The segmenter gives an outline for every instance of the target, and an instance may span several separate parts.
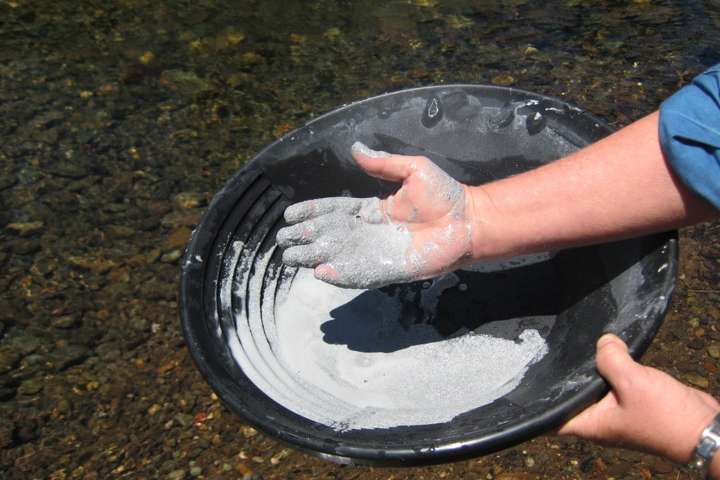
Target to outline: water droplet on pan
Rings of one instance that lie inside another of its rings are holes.
[[[443,110],[441,102],[436,98],[434,97],[428,101],[424,110],[421,121],[422,125],[427,128],[431,128],[438,124],[442,120],[443,116]]]
[[[427,114],[429,118],[434,118],[439,112],[439,108],[438,104],[437,99],[434,98],[430,103],[427,110]]]
[[[538,133],[544,129],[547,122],[546,117],[536,110],[535,112],[529,113],[526,118],[526,126],[527,130],[530,135],[534,135]]]

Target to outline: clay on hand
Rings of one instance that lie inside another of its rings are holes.
[[[391,154],[372,150],[357,141],[352,148],[352,153],[361,168],[370,175],[390,181],[402,182],[401,188],[394,194],[384,199],[336,197],[306,201],[287,207],[284,219],[291,225],[280,230],[277,235],[277,243],[284,248],[283,262],[291,266],[313,268],[316,278],[338,286],[350,288],[375,288],[393,283],[404,283],[432,277],[455,268],[464,260],[471,257],[471,225],[466,212],[466,188],[449,176],[427,158]]]

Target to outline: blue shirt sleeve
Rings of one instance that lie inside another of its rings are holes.
[[[686,186],[720,209],[720,63],[698,76],[689,84],[664,101],[660,108],[659,132],[661,148],[670,165]]]

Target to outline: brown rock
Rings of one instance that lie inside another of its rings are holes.
[[[498,480],[534,480],[534,476],[528,473],[522,473],[509,472],[500,474],[495,478]]]
[[[652,472],[659,474],[668,474],[674,471],[674,466],[670,463],[662,460],[658,458],[659,459],[653,459],[649,465]]]
[[[5,419],[0,420],[0,449],[3,449],[12,447],[14,442],[13,436],[15,427],[12,421]]]
[[[178,362],[176,360],[172,360],[170,361],[169,361],[157,368],[157,372],[159,375],[163,375],[178,366]]]
[[[161,253],[160,249],[154,249],[150,250],[145,256],[147,264],[152,264],[160,258]]]
[[[499,74],[492,78],[491,81],[493,84],[503,86],[507,86],[511,85],[515,83],[515,78],[508,74]]]
[[[181,192],[174,197],[174,203],[178,208],[183,209],[193,209],[201,207],[205,205],[207,200],[205,195],[200,193],[194,192]]]
[[[127,264],[131,266],[137,267],[146,265],[151,264],[157,261],[160,257],[163,252],[159,249],[153,249],[143,254],[139,254],[131,256],[127,260]]]
[[[684,375],[685,380],[689,383],[697,387],[705,389],[709,386],[709,380],[702,376],[695,374],[692,373]]]
[[[101,85],[98,89],[98,95],[109,95],[113,94],[118,93],[120,88],[118,84],[116,83],[108,83]]]
[[[70,315],[64,315],[52,320],[53,327],[61,329],[69,329],[74,327],[78,325],[78,320],[76,316]]]
[[[129,282],[130,278],[130,274],[127,268],[120,268],[118,269],[114,269],[108,274],[108,278],[111,282],[116,283],[125,283]]]
[[[161,225],[167,228],[174,228],[182,226],[194,227],[198,224],[203,213],[198,209],[192,210],[170,213],[164,216],[161,221]]]
[[[44,223],[40,221],[33,221],[35,222],[15,223],[6,224],[6,228],[14,233],[23,237],[31,236],[38,233],[42,231],[44,227]]]
[[[178,469],[171,472],[167,475],[168,480],[182,480],[186,477],[186,473],[183,469]]]
[[[251,438],[257,435],[257,430],[252,427],[248,426],[242,426],[241,429],[242,434],[247,438]]]
[[[122,239],[129,238],[133,237],[136,233],[134,229],[126,226],[120,225],[108,225],[105,230],[107,234],[110,238],[117,239]]]
[[[117,263],[111,260],[101,258],[90,255],[85,256],[71,256],[67,257],[67,261],[73,266],[83,270],[92,271],[96,273],[104,273],[117,266]]]
[[[181,248],[187,245],[191,235],[191,230],[187,227],[183,226],[174,230],[170,233],[166,239],[165,244],[167,248],[171,250]]]
[[[294,128],[294,125],[288,122],[283,122],[275,127],[273,130],[273,135],[276,137],[280,137]]]
[[[599,472],[603,473],[607,471],[607,466],[603,459],[599,457],[597,458],[596,458],[594,463],[596,468]]]
[[[159,81],[160,85],[171,90],[176,91],[184,95],[193,96],[205,92],[211,91],[213,87],[211,82],[205,78],[198,77],[196,73],[192,71],[185,71],[175,69],[171,70],[166,70],[161,73]]]
[[[15,368],[19,362],[21,358],[21,353],[16,349],[12,349],[8,347],[0,350],[0,374],[5,373]]]
[[[243,463],[237,463],[235,466],[235,470],[244,477],[249,476],[247,477],[252,476],[253,472],[253,470],[249,467]]]
[[[164,254],[160,257],[160,261],[163,263],[173,263],[180,259],[182,255],[182,250],[178,249],[176,249]]]
[[[8,242],[9,246],[13,253],[20,255],[28,255],[36,253],[42,249],[42,245],[38,239],[17,239],[16,241]]]
[[[643,480],[652,480],[653,477],[651,471],[644,467],[639,467],[639,473]]]
[[[279,453],[270,458],[270,463],[273,465],[277,465],[290,454],[290,450],[286,449],[282,449]]]
[[[18,393],[21,395],[30,396],[35,395],[40,392],[43,388],[43,380],[39,378],[34,378],[23,381],[18,389]]]

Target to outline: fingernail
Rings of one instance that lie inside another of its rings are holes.
[[[288,228],[280,229],[276,235],[276,243],[282,248],[286,248],[291,246],[291,235],[292,231]]]
[[[314,269],[314,275],[318,280],[325,281],[331,281],[337,279],[337,272],[334,267],[330,264],[321,264]]]
[[[381,158],[389,156],[389,153],[385,152],[386,151],[373,150],[368,147],[360,141],[356,141],[351,148],[353,152],[359,153],[372,158]]]
[[[297,264],[297,260],[295,257],[294,252],[292,248],[287,248],[289,249],[284,250],[282,256],[282,262],[287,265],[290,266],[298,266]]]
[[[295,214],[295,209],[292,207],[294,206],[290,206],[285,209],[285,210],[283,214],[284,220],[289,223],[293,220],[296,215]]]
[[[611,343],[615,342],[617,338],[614,334],[607,333],[600,337],[600,338],[597,342],[597,349],[599,349]]]
[[[297,223],[297,221],[302,219],[308,216],[313,206],[313,202],[309,201],[307,202],[297,203],[286,208],[283,214],[284,218],[287,223]]]

